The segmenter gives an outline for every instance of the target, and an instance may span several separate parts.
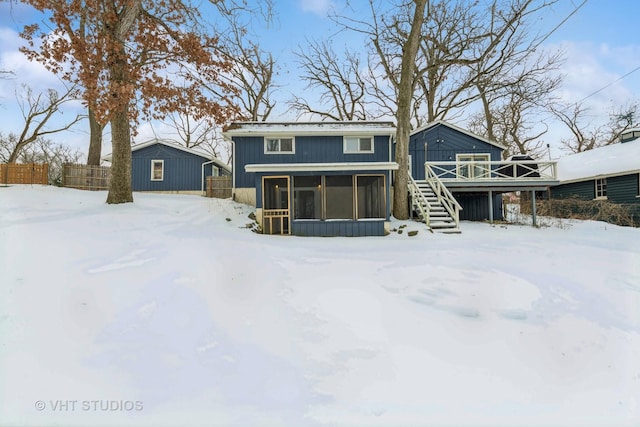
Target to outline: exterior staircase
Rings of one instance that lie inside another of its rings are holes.
[[[409,190],[413,210],[418,213],[421,220],[426,224],[428,229],[433,232],[448,233],[461,233],[459,226],[459,212],[462,208],[449,191],[438,178],[433,176],[427,176],[427,180],[419,181],[415,181],[410,175],[409,180]]]

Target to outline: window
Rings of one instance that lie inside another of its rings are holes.
[[[600,179],[596,179],[595,184],[595,191],[596,199],[606,199],[607,197],[607,180],[606,178],[602,178]]]
[[[356,176],[357,196],[357,219],[374,218],[385,218],[386,214],[386,206],[385,187],[384,176]]]
[[[353,208],[353,177],[348,175],[338,175],[334,176],[325,176],[325,219],[354,219]]]
[[[490,168],[489,164],[490,158],[489,154],[456,154],[457,168],[457,178],[487,178]]]
[[[374,149],[372,137],[344,137],[343,144],[343,153],[373,153]]]
[[[322,219],[321,176],[298,176],[294,178],[294,218],[299,219]]]
[[[282,153],[293,154],[294,152],[295,143],[293,138],[265,138],[264,149],[265,154],[275,154]]]
[[[295,219],[331,220],[336,219],[348,220],[359,219],[386,219],[386,184],[384,175],[333,175],[331,176],[298,176],[294,177],[293,203]]]
[[[163,181],[164,164],[164,160],[152,160],[151,163],[151,180],[154,181]]]

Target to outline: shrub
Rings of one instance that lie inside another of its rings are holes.
[[[637,209],[634,210],[633,206],[628,204],[620,204],[614,203],[608,200],[588,200],[576,197],[567,197],[567,198],[544,200],[537,200],[536,205],[537,215],[546,216],[560,218],[602,221],[623,226],[640,226],[640,216]],[[531,214],[531,205],[530,201],[522,201],[520,208],[522,214]]]

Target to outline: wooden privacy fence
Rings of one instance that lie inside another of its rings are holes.
[[[230,198],[232,195],[232,181],[230,176],[207,176],[206,179],[206,197],[219,198]]]
[[[48,164],[0,164],[0,184],[37,184],[48,185]]]
[[[63,164],[63,186],[65,187],[88,190],[108,190],[109,183],[111,175],[110,167],[104,166],[90,166],[79,164]]]

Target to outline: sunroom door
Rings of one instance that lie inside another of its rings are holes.
[[[263,232],[266,234],[290,234],[290,201],[289,192],[290,182],[289,177],[263,177]]]

